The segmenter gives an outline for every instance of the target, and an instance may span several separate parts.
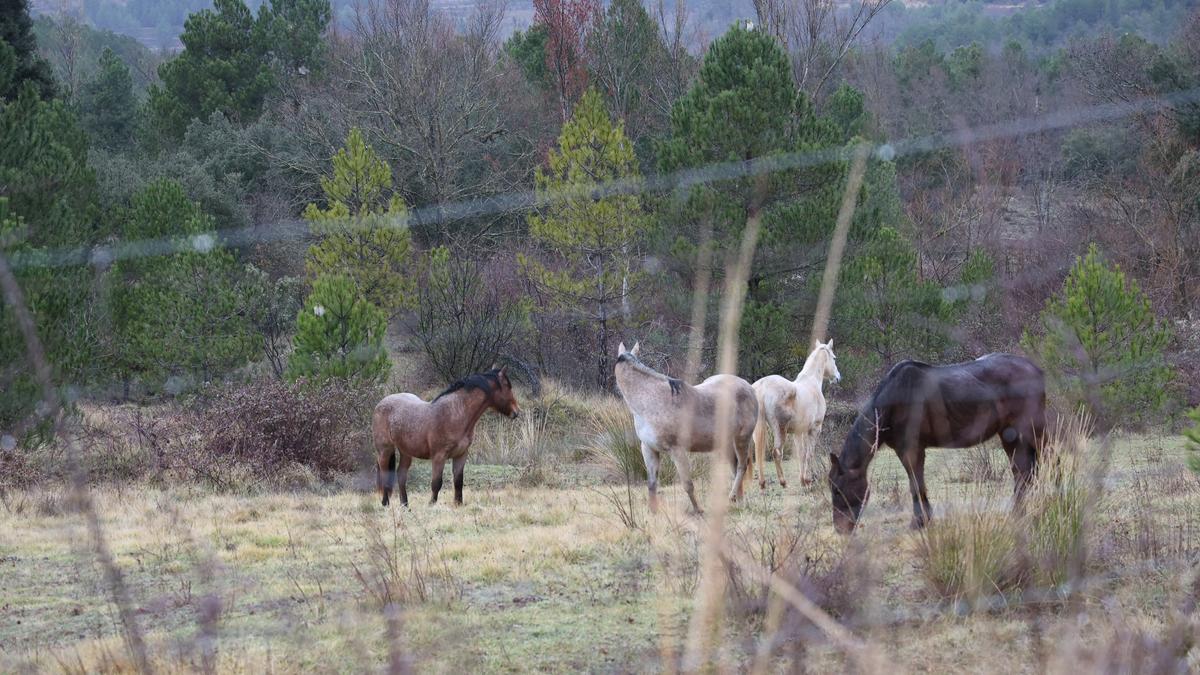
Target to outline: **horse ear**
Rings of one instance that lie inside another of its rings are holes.
[[[830,453],[830,476],[836,476],[842,474],[843,472],[838,456],[834,453]]]
[[[826,344],[826,347],[832,350],[832,347],[833,343],[832,338],[830,338]]]
[[[507,377],[507,365],[506,365],[499,368],[499,374],[503,376]]]
[[[635,356],[635,357],[639,355],[640,351],[640,341],[637,341],[633,347],[630,353]]]
[[[619,343],[617,355],[619,356],[627,352],[625,345],[623,341]]]

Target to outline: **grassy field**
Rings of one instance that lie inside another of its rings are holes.
[[[646,512],[645,485],[607,481],[592,463],[562,452],[536,466],[469,463],[465,507],[427,504],[429,468],[422,463],[410,478],[412,510],[380,508],[367,474],[295,492],[221,494],[191,486],[112,485],[92,491],[108,543],[130,589],[133,614],[158,669],[264,672],[381,670],[398,657],[423,672],[536,671],[655,671],[675,669],[699,580],[697,519],[683,512],[686,500],[678,486],[665,489],[667,509],[653,517]],[[1139,649],[1151,653],[1187,595],[1200,546],[1200,486],[1181,464],[1182,445],[1176,437],[1117,438],[1088,538],[1087,582],[1073,596],[1055,588],[1036,604],[1002,599],[993,609],[970,611],[933,591],[920,571],[919,536],[909,531],[910,504],[901,466],[890,452],[872,466],[873,497],[862,530],[850,540],[833,533],[824,481],[801,488],[795,461],[786,462],[789,487],[748,485],[748,499],[731,512],[727,537],[767,568],[804,569],[828,583],[845,551],[858,561],[855,576],[841,579],[841,602],[819,601],[886,657],[888,667],[908,671],[1031,672],[1119,660]],[[0,513],[0,671],[119,671],[133,668],[114,604],[81,517],[71,509],[68,490],[40,488],[6,494]],[[967,451],[933,451],[926,467],[938,517],[965,510],[1002,508],[1011,485],[997,447],[990,463]],[[716,670],[747,670],[756,657],[764,621],[762,589],[734,570],[716,652]],[[795,633],[775,648],[770,670],[842,671],[848,656],[812,630]],[[527,438],[500,439],[502,427],[483,429],[480,457],[496,459]]]

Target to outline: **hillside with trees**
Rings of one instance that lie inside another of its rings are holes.
[[[1094,247],[1135,282],[1164,330],[1196,320],[1196,129],[1197,16],[1191,15],[1168,42],[1104,30],[1112,8],[1091,15],[1060,1],[1002,19],[1049,22],[1054,40],[1035,39],[993,23],[977,24],[979,40],[951,48],[909,30],[893,45],[853,40],[856,33],[898,11],[886,3],[866,3],[858,16],[832,16],[802,36],[795,8],[781,0],[757,2],[755,24],[735,24],[707,44],[693,41],[704,7],[668,15],[633,1],[537,0],[532,27],[506,37],[504,12],[483,5],[465,21],[418,0],[380,0],[363,4],[346,30],[324,0],[272,0],[257,6],[223,0],[188,15],[179,53],[144,71],[157,58],[117,36],[76,24],[18,22],[5,88],[7,135],[6,174],[21,177],[4,194],[10,248],[31,260],[73,247],[79,256],[50,275],[33,263],[20,272],[44,283],[44,312],[81,312],[49,297],[98,298],[72,328],[88,339],[49,334],[61,382],[106,395],[161,397],[167,380],[187,389],[232,376],[258,355],[250,289],[259,276],[308,288],[324,275],[349,280],[364,300],[388,317],[391,350],[426,352],[426,364],[447,378],[469,365],[504,358],[523,365],[532,376],[608,390],[614,339],[639,334],[667,370],[682,368],[697,292],[706,299],[700,369],[715,367],[716,325],[727,269],[751,216],[762,219],[740,332],[741,360],[750,376],[795,370],[801,365],[848,167],[845,150],[863,142],[899,149],[894,158],[877,151],[867,165],[828,331],[842,338],[848,397],[901,357],[944,360],[1018,347],[1026,328],[1052,300],[1076,258]],[[453,324],[487,348],[454,366],[427,336],[445,333],[417,308],[438,278],[442,301],[462,296],[461,285],[487,288],[494,306],[520,308],[496,338],[486,315],[459,308],[470,321]],[[829,158],[761,175],[677,184],[689,172],[748,159],[770,162],[808,156]],[[202,256],[131,253],[107,266],[83,265],[99,248],[135,251],[147,241],[183,244],[198,237],[212,239]],[[176,306],[202,298],[228,298],[195,317],[195,328],[146,324],[148,306]],[[1167,337],[1161,346],[1182,373],[1196,373],[1195,344]],[[966,142],[905,144],[1012,124],[1018,128]],[[1176,405],[1197,400],[1186,374],[1163,390]],[[191,276],[200,263],[208,278],[164,296],[154,287]],[[1065,14],[1096,27],[1096,34],[1067,34]],[[587,197],[590,184],[625,185],[620,195]],[[285,359],[289,329],[266,341]],[[39,171],[60,176],[55,190],[37,188]],[[1105,118],[1088,112],[1126,104]],[[60,286],[74,276],[85,292]]]
[[[100,0],[83,3],[0,0],[0,666],[0,672],[552,671],[1183,672],[1197,669],[1200,475],[1200,8],[1182,0],[901,3],[897,0],[535,0],[507,3],[442,0]],[[727,424],[738,421],[741,442],[778,416],[741,384],[736,421],[698,383],[713,375],[799,377],[821,387],[804,440],[786,445],[788,473],[728,492]],[[659,433],[616,383],[631,371],[646,377],[650,416],[674,419],[693,402],[711,446],[683,447],[694,427]],[[449,460],[456,503],[388,502],[395,477],[436,498]],[[920,397],[929,423],[881,454],[881,434]],[[929,456],[937,512],[926,495],[924,442],[960,446],[987,431],[986,444]],[[983,370],[1000,361],[1021,381],[992,382]],[[964,365],[945,376],[913,362]],[[654,466],[662,443],[677,464]],[[708,493],[701,513],[691,477]]]

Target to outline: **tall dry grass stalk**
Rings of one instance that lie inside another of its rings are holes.
[[[1093,447],[1092,437],[1095,427],[1093,418],[1084,412],[1059,421],[1044,442],[1036,476],[1026,495],[1022,531],[1025,537],[1023,544],[1028,551],[1035,570],[1034,576],[1039,586],[1058,587],[1083,577],[1087,555],[1089,514],[1094,513],[1103,494],[1103,483],[1107,465],[1107,437],[1098,449]]]
[[[865,175],[870,146],[864,143],[855,148],[847,178],[847,183],[831,239],[809,341],[825,339],[848,234]],[[794,589],[787,590],[781,580],[776,581],[782,590],[768,595],[767,617],[764,633],[760,638],[760,648],[756,654],[753,669],[754,673],[763,673],[768,668],[783,612],[784,603],[789,602],[851,654],[862,657],[866,650],[862,645],[851,640],[839,632],[840,625]]]
[[[682,664],[684,671],[694,671],[709,661],[718,637],[725,593],[726,578],[722,569],[721,551],[725,546],[724,529],[729,499],[718,489],[709,489],[706,509],[708,526],[703,535],[701,562],[701,582],[696,594]],[[756,207],[747,221],[736,261],[728,273],[719,325],[717,373],[736,374],[738,335],[747,279],[761,228],[761,213]],[[731,445],[734,401],[731,394],[718,397],[714,428],[718,442],[713,452],[718,458],[711,479],[717,485],[725,485],[732,478],[728,462],[719,460],[735,453]]]

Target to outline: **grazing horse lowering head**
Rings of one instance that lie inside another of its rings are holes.
[[[507,367],[492,369],[484,373],[472,374],[457,381],[435,398],[434,402],[452,393],[466,389],[476,389],[485,393],[488,406],[504,416],[515,419],[519,416],[519,408],[511,382],[507,374]]]
[[[1014,481],[1014,507],[1018,504],[1036,469],[1045,423],[1045,385],[1043,372],[1027,358],[1005,354],[991,354],[968,362],[938,366],[905,359],[892,367],[855,419],[839,455],[831,455],[829,477],[834,525],[839,532],[848,533],[854,530],[870,494],[867,470],[883,444],[893,448],[907,473],[913,505],[912,528],[923,528],[933,517],[924,478],[926,448],[970,448],[998,435],[1011,464]]]
[[[848,469],[841,466],[838,455],[831,453],[829,478],[834,527],[840,534],[849,534],[856,528],[861,512],[869,498],[869,486],[866,467],[852,468]]]

